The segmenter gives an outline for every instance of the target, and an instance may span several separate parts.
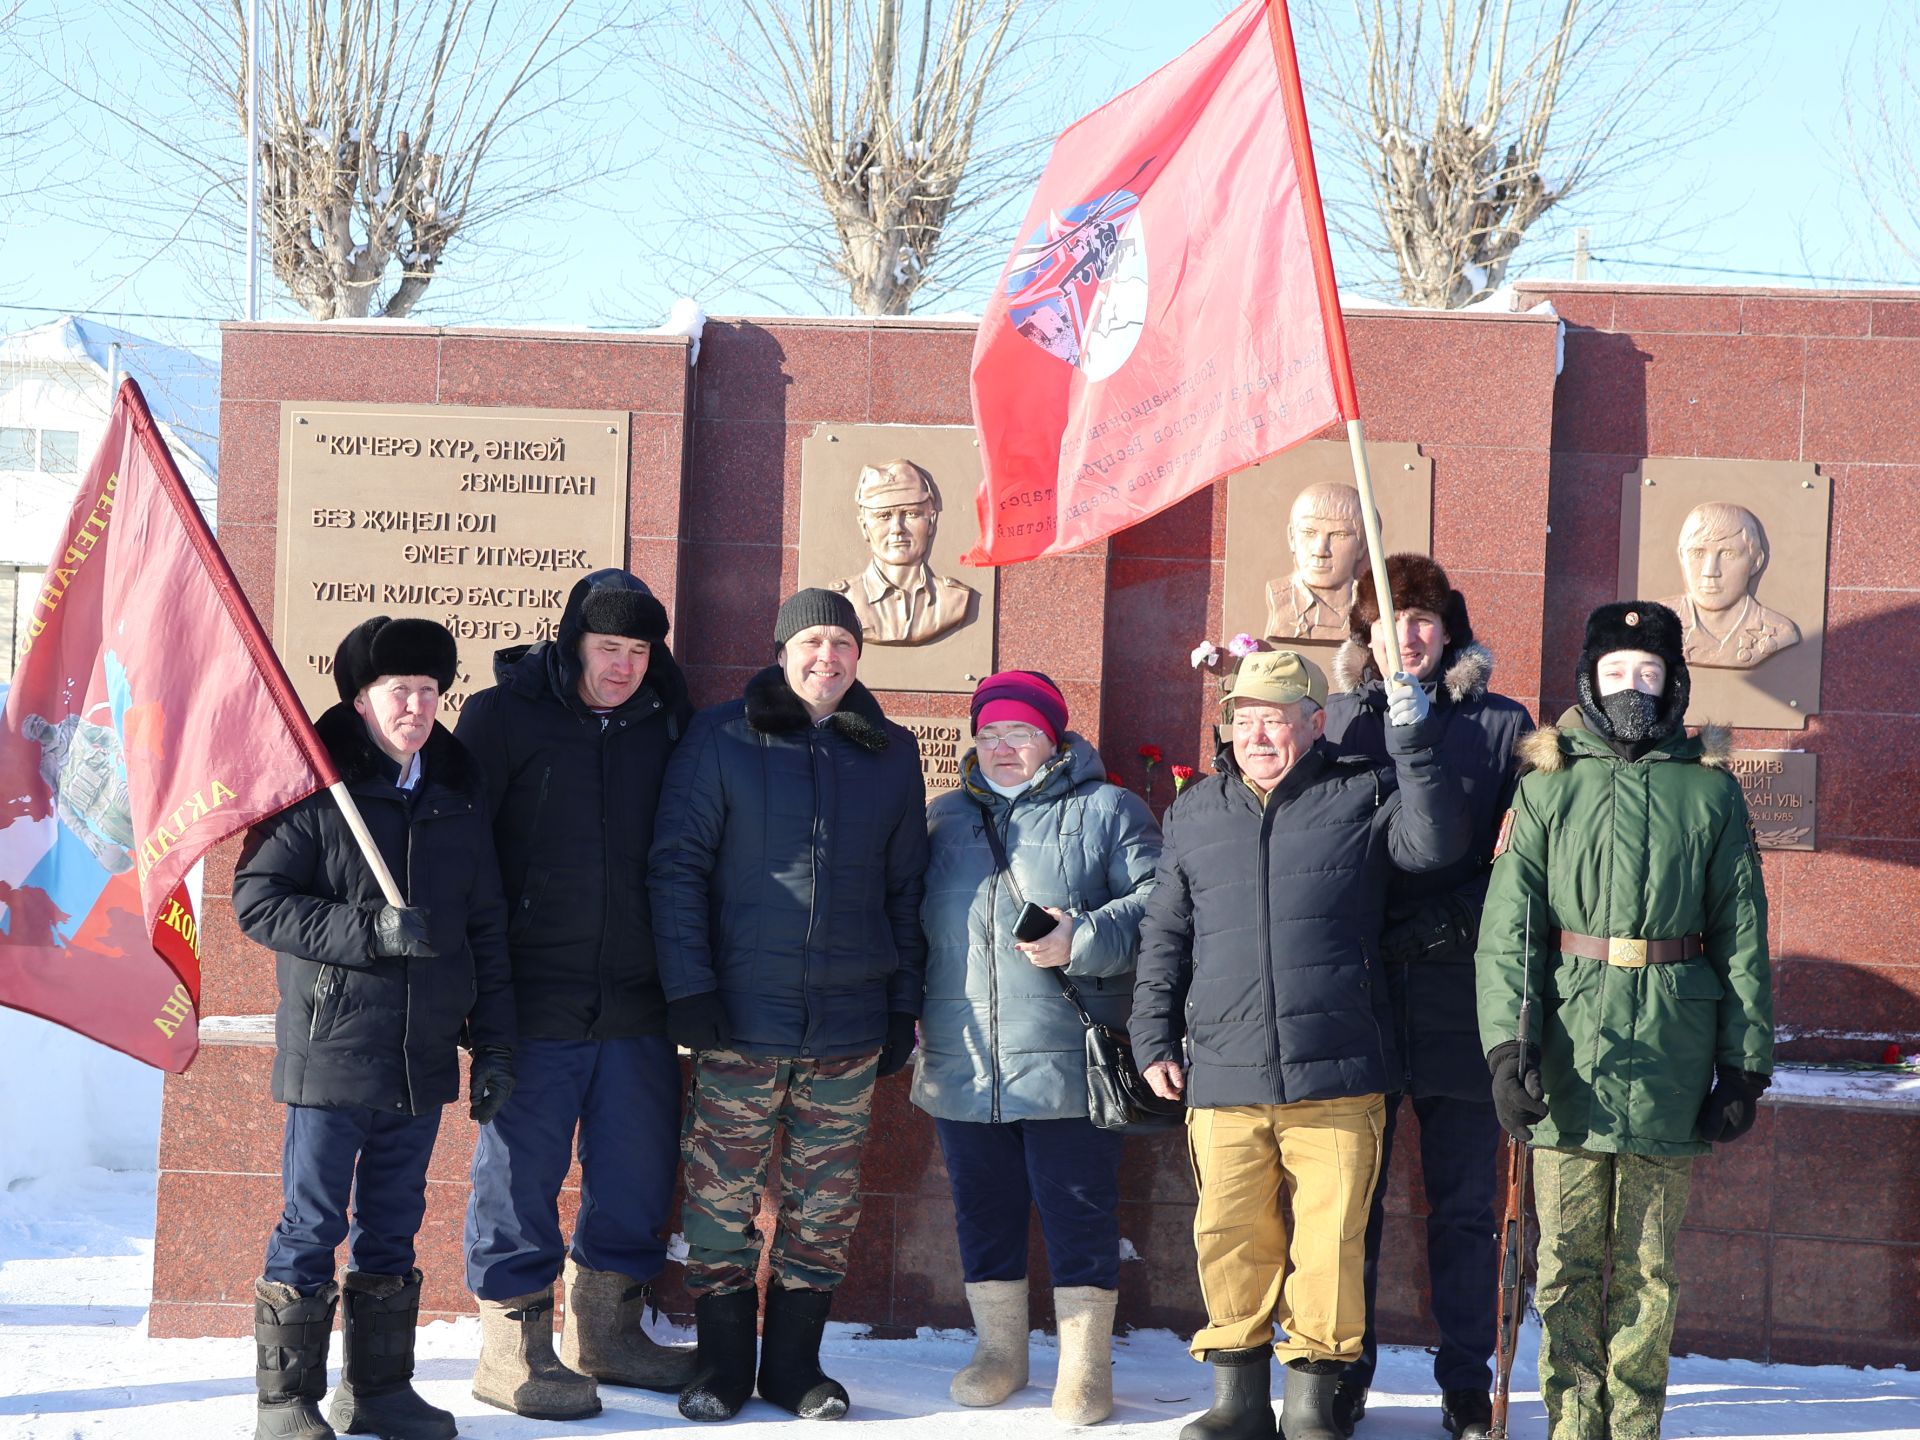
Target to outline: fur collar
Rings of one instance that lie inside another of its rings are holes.
[[[1490,684],[1495,659],[1486,647],[1476,643],[1449,652],[1442,680],[1447,697],[1456,704],[1485,699]],[[1351,638],[1340,646],[1333,659],[1332,680],[1334,693],[1358,694],[1378,678],[1371,650]]]
[[[1544,725],[1526,734],[1515,745],[1515,755],[1526,768],[1545,773],[1555,773],[1565,768],[1569,758],[1560,744],[1563,733],[1562,725]],[[1696,736],[1701,751],[1697,763],[1709,768],[1726,770],[1731,759],[1732,737],[1729,727],[1711,723],[1702,726]]]
[[[362,720],[350,702],[340,702],[321,714],[314,728],[340,771],[341,778],[350,786],[387,779],[390,763],[373,743]],[[465,793],[477,788],[478,777],[467,749],[442,725],[436,722],[422,753],[425,784]]]
[[[745,694],[746,718],[751,728],[760,734],[775,735],[803,732],[813,722],[804,704],[792,690],[779,666],[769,666],[750,679]],[[856,680],[827,722],[840,734],[862,748],[875,753],[886,749],[890,742],[885,716],[867,688]]]

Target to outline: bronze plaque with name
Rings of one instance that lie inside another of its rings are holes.
[[[459,674],[442,702],[442,721],[451,726],[466,696],[493,683],[494,650],[553,637],[570,588],[588,570],[624,563],[628,509],[628,417],[627,412],[290,402],[282,405],[275,642],[303,703],[316,715],[338,700],[331,672],[333,654],[349,628],[374,615],[424,617],[448,626],[459,644]]]
[[[960,761],[972,746],[969,717],[962,714],[957,716],[925,717],[902,717],[897,721],[913,732],[919,742],[921,768],[928,800],[960,786]]]
[[[1816,790],[1817,756],[1811,753],[1788,750],[1736,750],[1732,752],[1731,769],[1740,782],[1747,801],[1757,843],[1763,849],[1812,851],[1817,848]]]

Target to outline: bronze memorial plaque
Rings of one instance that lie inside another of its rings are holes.
[[[902,717],[897,720],[918,738],[922,773],[928,800],[960,786],[960,760],[972,746],[969,715],[963,714],[953,716],[925,717]]]
[[[1758,845],[1763,849],[1811,851],[1817,849],[1817,810],[1816,805],[1817,755],[1808,752],[1789,750],[1733,750],[1730,766],[1744,792]]]
[[[864,640],[859,677],[872,690],[970,693],[978,679],[992,673],[997,572],[960,565],[960,556],[978,542],[976,499],[981,470],[972,427],[821,424],[803,441],[798,576],[800,586],[824,586],[848,595],[861,619]]]
[[[1271,649],[1327,649],[1347,640],[1346,618],[1357,576],[1367,570],[1367,548],[1349,448],[1345,442],[1313,441],[1236,473],[1227,482],[1223,628],[1217,644],[1247,633]],[[1369,443],[1366,448],[1387,553],[1431,551],[1432,461],[1411,443]]]
[[[424,617],[449,626],[459,644],[459,674],[443,701],[442,720],[450,726],[467,694],[492,684],[494,650],[552,637],[571,586],[590,569],[624,563],[627,530],[628,416],[623,412],[291,402],[282,405],[275,642],[302,701],[315,715],[338,700],[330,669],[339,642],[352,626],[376,614]]]
[[[1657,600],[1676,611],[1685,629],[1684,650],[1691,676],[1690,722],[1768,729],[1799,729],[1819,710],[1831,483],[1809,463],[1650,457],[1622,478],[1619,598]]]

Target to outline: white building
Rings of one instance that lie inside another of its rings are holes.
[[[190,490],[211,523],[217,483],[218,364],[193,353],[87,319],[69,316],[0,339],[0,685],[10,680],[27,614],[61,533],[77,489],[104,436],[114,390],[128,374],[136,380]]]

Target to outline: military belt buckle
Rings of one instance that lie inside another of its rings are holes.
[[[1648,964],[1647,941],[1642,938],[1609,938],[1608,943],[1607,963],[1622,968],[1644,968]]]

